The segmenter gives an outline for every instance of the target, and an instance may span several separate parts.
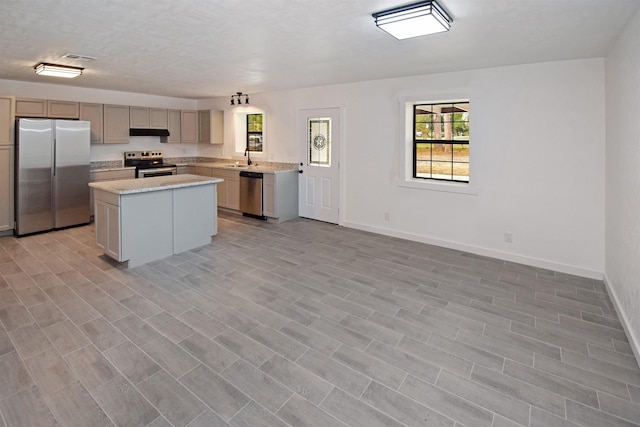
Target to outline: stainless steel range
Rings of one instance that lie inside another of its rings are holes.
[[[158,176],[174,175],[177,174],[177,168],[175,164],[170,164],[164,163],[162,151],[156,150],[158,151],[138,151],[124,152],[124,166],[129,167],[136,166],[136,178],[142,178]]]

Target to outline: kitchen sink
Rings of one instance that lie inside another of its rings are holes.
[[[246,165],[242,164],[238,165],[234,164],[226,164],[222,166],[227,167],[241,169],[246,169],[249,167]]]

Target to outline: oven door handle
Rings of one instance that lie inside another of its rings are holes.
[[[140,170],[140,173],[144,174],[147,173],[154,173],[171,172],[175,170],[177,168],[172,167],[168,167],[166,168],[151,168]]]

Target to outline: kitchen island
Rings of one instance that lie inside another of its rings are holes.
[[[126,262],[129,268],[208,244],[217,232],[217,185],[223,179],[187,174],[91,183],[94,192],[96,242],[106,255],[120,262]]]

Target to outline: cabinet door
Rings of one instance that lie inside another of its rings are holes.
[[[116,260],[121,261],[120,234],[120,207],[105,202],[101,200],[95,200],[95,207],[96,244],[108,255]]]
[[[198,143],[210,143],[211,139],[210,128],[210,110],[203,110],[198,112]]]
[[[276,197],[275,190],[276,192],[275,182],[275,174],[271,174],[265,173],[263,176],[263,214],[266,216],[275,218],[277,217],[276,206]]]
[[[210,144],[224,144],[223,134],[224,112],[221,110],[212,110],[210,117]]]
[[[240,191],[239,176],[239,172],[232,171],[232,176],[227,177],[227,207],[231,209],[238,210],[240,209],[239,205]]]
[[[79,102],[60,101],[50,100],[47,103],[47,117],[52,118],[74,119],[78,119],[79,115]]]
[[[197,127],[198,119],[198,112],[191,110],[181,110],[181,143],[198,143],[198,131]]]
[[[43,99],[16,99],[16,106],[15,115],[19,117],[38,117],[47,118],[47,101]]]
[[[229,208],[228,193],[228,179],[225,177],[222,182],[217,183],[217,206],[222,207]]]
[[[80,120],[90,121],[90,126],[91,144],[103,144],[103,123],[104,119],[103,114],[103,104],[85,103],[80,103],[79,108],[79,114]]]
[[[0,97],[0,145],[13,145],[14,125],[14,115],[13,111],[14,99],[11,97]]]
[[[123,169],[121,170],[117,170],[94,172],[90,172],[90,182],[110,181],[128,179],[135,179],[135,169]],[[95,215],[94,206],[94,189],[90,188],[91,215]]]
[[[129,143],[129,120],[130,118],[128,106],[114,105],[104,105],[104,143]]]
[[[149,128],[150,121],[149,112],[149,108],[145,107],[138,107],[133,106],[129,107],[130,117],[130,128]]]
[[[168,123],[167,109],[149,108],[149,127],[153,129],[167,129]]]
[[[0,146],[0,231],[11,230],[14,228],[14,220],[13,216],[14,212],[13,182],[14,178],[13,171],[14,158],[13,153],[13,147],[9,145],[5,146]]]
[[[168,118],[167,128],[170,134],[166,141],[169,143],[179,143],[181,140],[181,110],[168,110],[167,114]]]

